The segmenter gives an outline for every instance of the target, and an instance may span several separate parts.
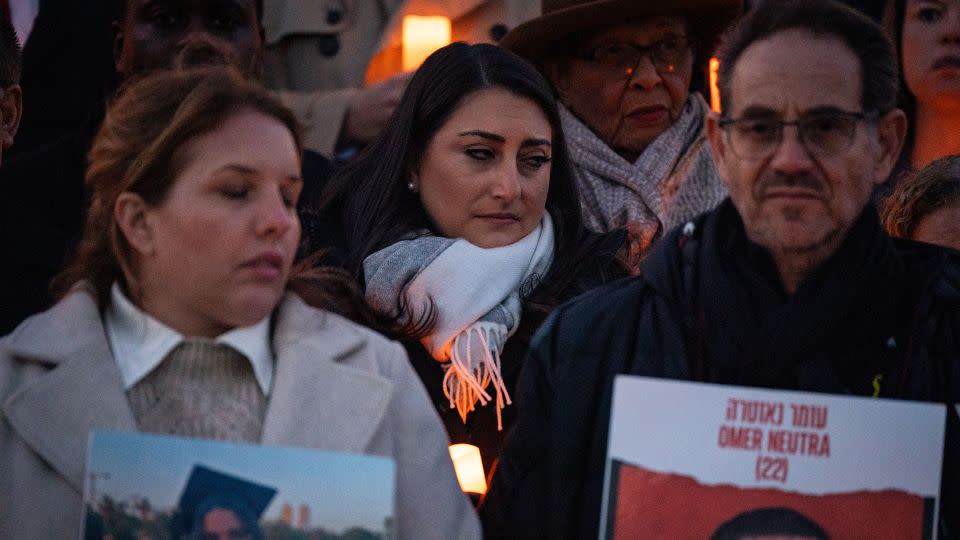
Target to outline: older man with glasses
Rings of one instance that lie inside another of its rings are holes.
[[[907,118],[896,106],[897,80],[896,56],[882,29],[859,13],[829,0],[766,0],[731,31],[720,54],[722,112],[708,114],[706,133],[730,197],[716,209],[668,234],[645,260],[641,275],[589,293],[555,311],[533,341],[517,394],[519,415],[482,510],[487,531],[505,531],[508,538],[585,538],[597,535],[613,378],[621,373],[735,385],[943,402],[949,405],[941,516],[948,520],[960,515],[958,466],[960,423],[953,405],[960,401],[960,261],[955,251],[889,238],[881,227],[870,196],[892,171],[904,139]],[[959,523],[944,523],[940,530],[958,531]]]
[[[703,129],[708,107],[702,96],[689,90],[695,73],[704,71],[718,33],[742,10],[742,0],[676,0],[672,2],[649,0],[542,0],[543,15],[515,28],[500,43],[537,64],[550,78],[560,96],[563,127],[577,173],[586,222],[591,229],[601,232],[624,228],[630,231],[634,247],[641,253],[667,230],[715,207],[727,194],[716,172]]]

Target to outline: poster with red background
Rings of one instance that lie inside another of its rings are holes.
[[[615,383],[600,537],[613,539],[644,538],[738,538],[733,532],[794,535],[799,538],[934,538],[946,411],[943,405],[794,392],[788,392],[622,376]]]

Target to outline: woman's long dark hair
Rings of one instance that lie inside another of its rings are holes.
[[[362,261],[372,253],[396,242],[412,231],[433,228],[418,196],[407,188],[407,183],[436,133],[459,106],[466,95],[483,89],[502,88],[536,103],[549,121],[553,132],[551,174],[546,206],[555,226],[555,260],[542,283],[527,301],[527,308],[545,312],[555,307],[575,280],[578,263],[594,249],[590,242],[585,242],[579,197],[562,130],[556,99],[548,82],[537,69],[515,54],[494,45],[454,43],[433,53],[413,76],[388,126],[364,151],[333,178],[318,204],[304,211],[322,214],[334,208],[342,214],[342,231],[346,241],[345,268],[362,280]]]
[[[894,43],[899,69],[898,107],[904,111],[908,120],[908,127],[900,157],[897,164],[897,169],[904,172],[912,169],[911,161],[914,143],[916,127],[916,99],[907,86],[904,74],[904,60],[902,52],[902,35],[905,18],[906,0],[887,0],[884,9],[882,22],[890,40]]]

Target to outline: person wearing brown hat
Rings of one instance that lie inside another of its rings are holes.
[[[563,126],[577,174],[585,219],[590,228],[600,232],[628,228],[636,247],[643,251],[665,231],[717,206],[727,194],[716,172],[703,127],[708,108],[702,96],[689,90],[695,66],[702,67],[720,32],[742,11],[742,0],[678,0],[671,2],[627,0],[542,0],[542,15],[513,29],[500,44],[537,64],[550,78],[560,96]]]

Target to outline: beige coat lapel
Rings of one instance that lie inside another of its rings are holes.
[[[335,451],[364,452],[386,413],[393,385],[386,379],[367,370],[351,367],[346,360],[360,354],[367,345],[365,337],[338,317],[310,308],[297,297],[288,294],[280,308],[274,334],[276,365],[273,387],[264,425],[263,442],[267,444],[318,448]]]
[[[8,348],[18,361],[50,365],[52,369],[18,389],[2,406],[4,415],[22,439],[57,470],[78,492],[82,492],[89,431],[94,430],[136,431],[136,425],[125,394],[118,368],[111,354],[97,307],[91,295],[75,292],[52,310],[21,326],[9,339]],[[393,386],[386,378],[353,366],[345,360],[361,353],[367,344],[364,336],[337,317],[309,308],[298,298],[288,294],[279,311],[273,339],[277,357],[273,387],[264,425],[263,442],[268,444],[321,448],[336,451],[364,452],[385,415]]]
[[[136,424],[124,393],[119,371],[109,349],[101,319],[94,300],[88,293],[76,292],[48,312],[33,318],[10,336],[9,349],[16,361],[35,362],[52,366],[48,372],[26,384],[2,404],[3,413],[20,437],[61,474],[78,492],[82,493],[89,432],[95,430],[136,431]]]

